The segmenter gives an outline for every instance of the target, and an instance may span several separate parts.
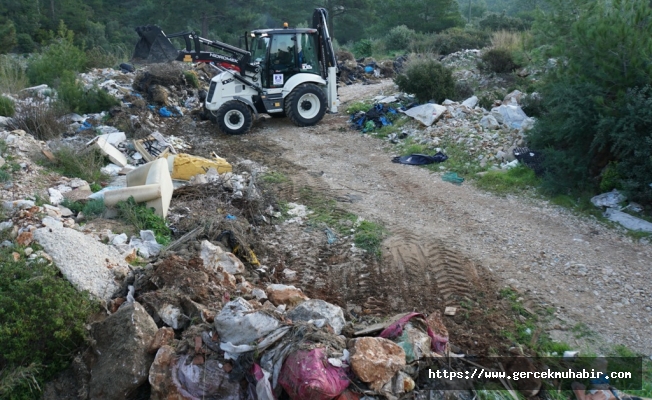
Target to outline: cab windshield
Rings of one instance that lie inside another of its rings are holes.
[[[256,35],[252,40],[251,46],[252,60],[255,63],[262,63],[265,59],[267,55],[267,50],[269,46],[270,40],[269,36],[264,36]]]

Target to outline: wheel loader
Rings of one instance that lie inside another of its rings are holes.
[[[262,112],[274,117],[288,117],[296,126],[311,126],[320,122],[326,112],[336,113],[339,104],[336,79],[337,65],[334,51],[327,27],[327,10],[318,7],[313,14],[312,28],[289,28],[286,23],[281,29],[258,29],[245,34],[245,49],[200,37],[194,32],[184,32],[167,35],[158,26],[152,25],[136,27],[140,39],[134,51],[134,61],[149,62],[165,62],[173,60],[196,63],[204,61],[216,69],[217,75],[212,78],[203,106],[210,119],[214,120],[222,131],[229,134],[241,134],[249,131],[254,121]],[[169,39],[177,37],[185,40],[185,49],[178,50]],[[206,51],[202,47],[211,49]]]

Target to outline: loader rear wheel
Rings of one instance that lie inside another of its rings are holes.
[[[242,134],[246,132],[251,128],[253,120],[251,111],[248,106],[241,102],[236,100],[232,100],[227,102],[218,109],[215,114],[218,126],[222,132],[229,134]]]
[[[324,91],[314,84],[302,84],[293,90],[285,99],[285,112],[295,125],[302,127],[315,125],[322,119],[326,111],[326,104],[327,100]]]

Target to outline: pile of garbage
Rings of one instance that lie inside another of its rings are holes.
[[[417,121],[419,125],[411,128],[404,126],[388,136],[387,140],[395,144],[401,143],[405,139],[430,147],[438,152],[446,153],[445,144],[461,146],[467,153],[475,158],[480,166],[492,169],[509,169],[518,164],[517,156],[526,159],[533,166],[540,166],[540,156],[537,151],[536,161],[530,157],[526,157],[531,152],[518,152],[525,147],[527,131],[533,127],[535,120],[527,116],[518,103],[524,94],[516,90],[507,95],[504,99],[494,102],[494,106],[490,111],[478,106],[478,98],[473,96],[460,103],[448,100],[440,104],[430,103],[418,105],[413,98],[401,92],[390,96],[378,96],[373,99],[374,105],[366,112],[358,112],[351,117],[352,127],[370,133],[383,126],[391,125],[391,120],[396,119],[397,113],[401,113]]]
[[[386,78],[392,78],[403,70],[403,64],[408,60],[407,56],[399,56],[392,60],[384,60],[379,62],[371,57],[361,58],[356,60],[352,56],[346,57],[346,53],[338,53],[338,59],[339,81],[347,85],[360,82],[367,84],[377,82],[381,79]]]

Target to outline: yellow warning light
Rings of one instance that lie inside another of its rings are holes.
[[[284,22],[283,25],[284,29],[287,29],[288,27],[289,26],[287,22]]]

